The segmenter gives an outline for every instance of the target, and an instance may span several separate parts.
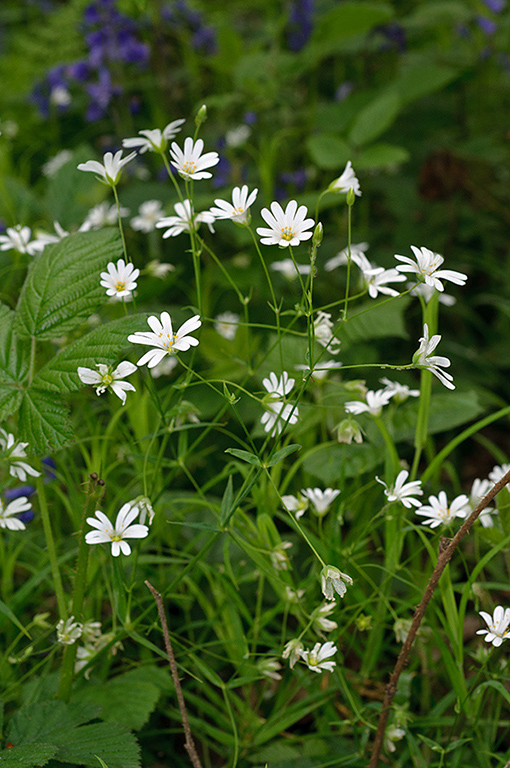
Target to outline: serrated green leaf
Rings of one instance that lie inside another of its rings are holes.
[[[291,444],[277,451],[266,465],[268,468],[273,466],[283,459],[296,451],[301,449],[302,446],[298,444]]]
[[[253,465],[257,466],[261,466],[261,463],[259,459],[255,454],[240,449],[230,448],[225,450],[225,453],[228,453],[236,457]]]
[[[5,419],[16,412],[21,402],[21,384],[28,374],[29,364],[29,345],[18,338],[14,330],[15,313],[5,305],[0,303],[0,421]]]
[[[81,389],[84,385],[79,378],[77,371],[78,365],[94,369],[97,363],[112,365],[120,362],[119,357],[124,350],[133,346],[127,341],[128,334],[147,329],[147,320],[148,314],[143,313],[138,315],[124,317],[113,321],[92,331],[58,352],[37,374],[34,378],[33,385],[47,390],[61,392],[69,392]]]
[[[153,683],[134,679],[130,672],[98,685],[90,685],[80,692],[80,701],[90,702],[102,706],[102,719],[111,722],[117,722],[130,729],[137,730],[141,729],[153,711],[160,695],[160,691]]]
[[[88,703],[82,704],[75,703],[69,704],[56,700],[28,704],[17,711],[10,722],[6,738],[14,744],[26,744],[38,742],[56,743],[52,734],[63,729],[72,729],[98,716],[100,709],[97,705]]]
[[[348,144],[337,136],[326,133],[309,136],[306,143],[307,148],[314,163],[320,168],[328,170],[338,170],[342,169],[350,158],[352,154],[351,150]]]
[[[356,145],[361,146],[375,139],[379,136],[392,124],[401,108],[401,102],[398,93],[394,92],[385,92],[361,110],[355,119],[348,138]]]
[[[64,447],[72,441],[74,436],[67,409],[61,398],[57,394],[34,388],[24,391],[19,413],[19,422],[18,426],[19,438],[24,441],[28,442],[30,452],[41,455]]]
[[[21,745],[0,751],[0,765],[3,768],[38,768],[45,765],[58,751],[56,746],[50,744],[36,743],[38,744]]]
[[[20,337],[31,337],[48,340],[68,332],[94,311],[105,298],[105,290],[100,284],[100,272],[106,269],[108,262],[116,259],[123,253],[119,232],[113,228],[106,228],[98,231],[74,234],[53,245],[48,246],[32,263],[19,299],[15,328]]]

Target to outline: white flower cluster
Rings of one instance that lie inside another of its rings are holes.
[[[334,490],[330,488],[323,490],[316,488],[308,488],[300,491],[297,497],[292,495],[284,495],[281,500],[287,510],[295,513],[296,520],[302,517],[308,507],[309,502],[312,502],[313,510],[317,516],[321,517],[326,514],[336,497],[340,494],[340,490]]]
[[[261,422],[266,432],[269,432],[272,437],[280,434],[285,426],[297,423],[299,414],[297,406],[287,402],[284,399],[293,389],[295,382],[294,378],[289,378],[288,373],[284,371],[280,378],[273,372],[269,373],[269,377],[263,379],[262,383],[268,393],[263,400],[263,404],[266,410],[261,418]]]

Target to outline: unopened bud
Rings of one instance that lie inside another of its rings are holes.
[[[207,108],[205,104],[200,107],[195,117],[195,123],[198,129],[206,120],[207,118]]]
[[[354,189],[352,186],[347,193],[346,200],[346,202],[348,206],[352,206],[354,204],[355,200],[355,194]]]
[[[313,248],[316,248],[320,246],[323,238],[323,226],[321,222],[318,222],[316,226],[313,234],[312,245]]]

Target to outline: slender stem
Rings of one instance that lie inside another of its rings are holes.
[[[128,255],[123,226],[121,216],[121,212],[120,203],[116,187],[114,184],[112,187],[116,204],[118,217],[118,224],[123,246],[123,250],[126,261],[126,263],[131,261]]]
[[[89,547],[85,540],[85,530],[86,520],[99,500],[103,492],[104,481],[98,479],[97,473],[92,473],[89,477],[86,500],[84,505],[79,533],[79,545],[74,584],[72,603],[72,614],[78,622],[83,620],[83,605],[85,592]],[[71,696],[75,662],[78,644],[74,643],[65,647],[61,670],[58,698],[68,702]],[[99,485],[99,492],[97,492],[97,485]]]
[[[345,322],[347,320],[347,316],[349,296],[350,279],[351,263],[351,233],[352,211],[352,206],[348,204],[348,254],[347,265],[346,288],[344,301],[344,305],[343,318]]]
[[[159,616],[163,632],[165,646],[178,701],[185,737],[185,747],[189,755],[192,765],[196,768],[202,768],[200,760],[195,747],[191,732],[184,698],[181,686],[173,649],[171,643],[162,597],[147,579],[145,584],[151,592],[156,602]]]
[[[39,504],[50,565],[57,601],[59,613],[59,618],[65,621],[68,617],[66,606],[66,602],[57,557],[56,548],[51,526],[42,473],[36,478],[36,485]]]
[[[483,498],[460,527],[452,540],[445,540],[430,578],[425,589],[422,599],[416,609],[408,635],[404,643],[389,681],[386,687],[384,700],[378,724],[371,757],[368,768],[377,768],[383,744],[386,727],[393,699],[396,692],[399,678],[408,661],[409,654],[423,617],[443,572],[460,542],[470,530],[474,522],[497,494],[510,480],[510,469],[491,489]]]

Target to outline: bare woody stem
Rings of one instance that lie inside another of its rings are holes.
[[[383,744],[386,727],[393,699],[396,693],[399,677],[407,663],[410,651],[429,602],[438,584],[440,578],[445,568],[463,537],[469,532],[474,522],[499,492],[510,480],[510,469],[491,489],[483,498],[464,522],[450,541],[445,540],[438,557],[437,562],[426,587],[421,601],[415,610],[411,626],[385,690],[385,695],[379,719],[370,762],[367,768],[377,768]]]
[[[147,579],[145,584],[151,592],[156,602],[159,616],[163,632],[165,647],[177,696],[185,737],[185,747],[188,753],[194,768],[202,768],[201,763],[194,744],[188,719],[184,698],[181,687],[175,658],[172,647],[161,594],[157,591]]]

